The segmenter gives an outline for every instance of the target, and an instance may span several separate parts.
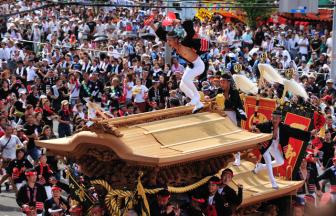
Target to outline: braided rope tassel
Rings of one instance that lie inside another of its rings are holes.
[[[131,191],[126,191],[118,189],[112,189],[112,188],[106,181],[102,180],[94,180],[90,182],[92,183],[91,184],[99,185],[105,188],[108,192],[105,198],[105,203],[108,208],[110,215],[117,216],[121,216],[121,210],[120,212],[122,201],[125,200],[127,204],[127,199],[131,199],[132,193]],[[212,176],[208,176],[193,184],[187,186],[181,187],[174,187],[168,186],[168,191],[172,193],[185,193],[193,190],[207,183]],[[165,188],[156,188],[154,189],[144,189],[146,194],[154,194]],[[215,176],[220,177],[222,172],[225,169],[220,169],[215,175]],[[132,202],[128,202],[126,209],[129,209],[133,204]]]

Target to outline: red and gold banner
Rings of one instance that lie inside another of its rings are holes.
[[[259,98],[259,101],[257,101],[257,97],[255,96],[246,96],[244,101],[245,111],[247,115],[247,119],[246,121],[242,121],[242,127],[250,132],[251,126],[252,128],[255,112],[257,110],[256,124],[264,122],[271,119],[272,113],[276,108],[276,100],[265,98]],[[256,149],[251,152],[255,155],[256,158],[260,158],[260,153],[259,149]]]
[[[274,173],[278,176],[283,177],[287,179],[291,179],[292,178],[292,174],[298,169],[300,163],[298,163],[301,159],[306,150],[308,143],[304,143],[303,141],[290,137],[289,140],[288,144],[284,149],[284,154],[285,158],[284,165],[280,167],[274,168]],[[284,123],[294,128],[297,128],[306,131],[308,131],[311,123],[311,119],[303,116],[298,115],[293,113],[287,112],[285,118]]]
[[[253,96],[247,96],[244,103],[245,107],[245,111],[247,115],[247,120],[242,123],[242,127],[247,130],[250,130],[253,123],[253,119],[255,114],[256,108],[257,104],[258,106],[257,111],[257,115],[256,124],[261,123],[271,119],[272,112],[276,109],[276,100],[265,98],[260,98],[258,103],[257,101],[257,97]]]

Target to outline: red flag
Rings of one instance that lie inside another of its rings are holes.
[[[174,12],[169,11],[167,14],[167,15],[163,21],[162,20],[162,25],[164,26],[168,26],[172,25],[174,21],[176,18],[176,16]]]
[[[253,121],[255,117],[255,114],[257,114],[255,119],[257,124],[262,123],[266,121],[271,119],[272,112],[275,110],[276,106],[276,101],[272,99],[264,98],[260,98],[258,104],[255,96],[247,96],[245,99],[244,103],[245,109],[247,116],[247,120],[243,122],[243,128],[247,130],[250,130],[253,124]]]
[[[257,124],[262,123],[266,121],[271,119],[272,113],[276,108],[276,100],[265,98],[260,98],[257,102],[257,97],[253,96],[246,96],[245,99],[244,103],[245,109],[247,116],[247,120],[242,122],[242,127],[247,130],[251,130],[254,123]],[[259,149],[254,149],[253,153],[258,159],[260,157],[260,153]],[[262,146],[266,146],[268,145],[268,141],[260,144],[264,145]]]
[[[325,126],[326,120],[323,114],[319,112],[315,111],[314,114],[313,118],[314,120],[314,125],[315,129],[321,129],[322,126],[323,128],[324,124]]]
[[[154,19],[154,15],[149,16],[144,22],[144,25],[147,26],[151,24],[151,23]]]
[[[289,140],[288,145],[283,147],[284,151],[285,159],[283,166],[275,168],[274,171],[275,175],[278,175],[286,178],[287,179],[291,179],[293,173],[296,168],[299,161],[299,159],[306,150],[307,144],[300,140],[291,137]],[[284,123],[291,126],[295,128],[299,128],[303,130],[308,131],[311,121],[311,119],[307,117],[301,116],[293,113],[287,112],[285,118]]]

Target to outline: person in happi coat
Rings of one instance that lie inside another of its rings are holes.
[[[314,200],[314,205],[318,204],[317,203],[317,195],[321,195],[321,193],[320,189],[321,189],[318,179],[317,181],[318,172],[316,164],[317,160],[318,162],[318,157],[313,149],[308,149],[306,150],[307,154],[306,157],[302,160],[301,165],[299,171],[294,174],[293,179],[294,180],[301,181],[305,181],[305,184],[300,188],[299,189],[297,193],[297,197],[303,199],[307,198],[306,195],[310,195]]]
[[[282,120],[282,112],[276,109],[272,114],[272,120],[264,122],[256,125],[256,132],[270,133],[274,136],[270,141],[266,142],[262,145],[261,152],[266,163],[257,163],[255,168],[253,171],[254,173],[258,173],[262,170],[267,169],[270,181],[273,189],[278,189],[279,187],[275,180],[273,173],[273,168],[284,165],[284,158],[282,154],[279,149],[279,143],[282,148],[288,146],[288,142],[290,137],[292,137],[306,142],[310,140],[311,136],[316,131],[309,132],[294,128],[290,126],[283,123]],[[271,159],[273,155],[274,160]]]
[[[319,181],[323,179],[328,179],[330,182],[330,189],[331,199],[332,203],[336,204],[336,156],[332,158],[333,164],[333,165],[324,171],[321,175],[317,177],[317,181]]]
[[[47,158],[45,150],[44,152],[42,148],[42,152],[40,156],[38,164],[35,166],[35,170],[36,170],[38,176],[38,180],[37,180],[40,185],[44,186],[47,194],[48,199],[49,197],[50,199],[52,195],[51,192],[51,184],[49,181],[49,179],[53,174],[54,173],[50,166],[47,162]]]
[[[62,210],[60,212],[64,213],[68,213],[70,208],[69,204],[67,200],[61,196],[62,189],[60,187],[56,186],[52,186],[51,191],[52,189],[52,198],[46,200],[44,204],[44,207],[46,211],[45,216],[49,216],[53,215],[53,211],[51,211],[49,210],[53,208],[53,206],[57,206],[57,207]]]
[[[171,195],[169,191],[165,189],[161,190],[156,194],[156,199],[152,202],[150,204],[150,213],[151,215],[164,216],[172,216],[176,215],[172,212],[168,213],[168,206]]]
[[[219,186],[221,183],[221,179],[216,176],[212,176],[209,181],[208,184],[208,189],[207,194],[205,197],[206,202],[205,206],[205,210],[204,210],[207,216],[223,216],[224,214],[224,201],[222,196],[218,193]]]
[[[46,192],[44,188],[44,187],[37,183],[37,174],[36,170],[32,169],[27,169],[25,173],[27,179],[27,183],[22,186],[18,191],[16,199],[17,204],[21,207],[22,212],[28,215],[29,215],[33,214],[30,212],[36,212],[36,216],[42,216],[43,211],[44,207],[44,202],[47,198]]]
[[[186,208],[185,212],[187,216],[206,216],[204,211],[205,207],[204,206],[206,202],[206,200],[202,197],[201,193],[195,193],[195,194],[191,196],[191,200],[190,205]]]
[[[222,197],[224,202],[224,215],[232,215],[237,207],[238,206],[242,203],[243,193],[243,187],[242,185],[238,185],[238,193],[228,185],[230,184],[228,183],[232,182],[233,175],[233,171],[229,168],[227,168],[222,172],[221,179],[221,184],[219,185],[218,192]]]
[[[25,149],[22,147],[16,149],[16,159],[13,159],[9,164],[6,169],[6,173],[10,175],[12,180],[16,187],[15,188],[16,190],[20,189],[22,185],[26,183],[26,178],[25,173],[26,169],[34,168],[33,167],[33,166],[25,157]]]

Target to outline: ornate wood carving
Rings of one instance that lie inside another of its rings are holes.
[[[96,179],[103,179],[110,183],[111,186],[116,189],[124,189],[126,188],[131,189],[135,187],[138,172],[142,171],[144,174],[142,179],[144,187],[148,187],[160,185],[181,186],[192,184],[205,177],[216,173],[221,169],[227,166],[227,165],[232,159],[232,155],[224,155],[202,161],[193,161],[186,163],[165,167],[154,167],[138,166],[134,164],[130,164],[123,160],[120,160],[113,151],[105,149],[100,149],[93,147],[88,147],[85,153],[76,160],[80,166],[82,171],[87,175]]]
[[[88,149],[86,154],[94,157],[98,159],[97,160],[105,162],[108,162],[113,160],[117,160],[119,159],[117,155],[112,151],[106,151],[106,149],[100,149],[92,147]]]
[[[109,122],[100,121],[96,121],[90,126],[86,126],[86,125],[82,128],[75,132],[86,131],[90,131],[98,133],[106,133],[111,134],[117,137],[119,137],[123,136],[119,130],[114,126],[108,123]]]

